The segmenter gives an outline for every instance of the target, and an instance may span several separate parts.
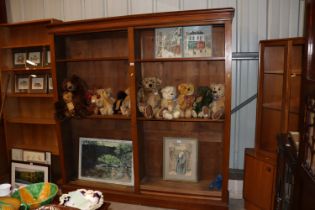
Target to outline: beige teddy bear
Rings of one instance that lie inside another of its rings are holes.
[[[99,107],[99,111],[101,115],[112,115],[113,113],[113,105],[115,101],[115,100],[112,96],[112,92],[111,88],[106,88],[108,89],[97,89],[96,92],[97,96],[98,94],[98,98],[96,102],[96,106]]]
[[[180,117],[184,118],[191,118],[192,116],[193,105],[195,100],[194,91],[195,89],[193,84],[189,83],[183,83],[179,85],[178,84],[179,97],[178,95],[177,101],[181,112]]]
[[[176,87],[172,86],[166,86],[161,90],[162,96],[161,104],[160,115],[165,119],[171,120],[172,119],[176,119],[180,117],[180,109],[177,103],[177,99],[176,98],[177,94],[176,91]]]
[[[159,92],[162,81],[159,79],[155,77],[147,77],[142,79],[142,87],[138,90],[137,97],[137,104],[139,111],[143,114],[145,118],[151,118],[156,115],[159,110],[161,98]]]
[[[210,118],[216,120],[224,118],[225,102],[225,91],[224,84],[211,84],[210,86],[212,93],[213,97],[213,101],[212,102],[209,106],[210,112]]]

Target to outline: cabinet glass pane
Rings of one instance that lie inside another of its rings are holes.
[[[264,48],[264,64],[263,62],[264,68],[264,72],[277,73],[283,73],[284,71],[284,66],[285,58],[284,60],[285,52],[285,47],[283,46],[275,46],[271,47],[269,46]]]
[[[273,74],[264,74],[263,83],[263,93],[262,91],[263,97],[263,107],[267,107],[276,109],[280,110],[282,105],[283,83],[283,75]]]
[[[299,113],[300,95],[301,80],[301,76],[293,76],[293,74],[290,78],[290,99],[289,110],[290,112]]]
[[[276,148],[277,146],[276,141],[276,137],[279,132],[280,134],[281,124],[281,111],[269,109],[267,108],[263,108],[262,112],[261,127],[261,142],[263,142],[264,143],[260,145],[263,150],[271,152],[276,152]]]

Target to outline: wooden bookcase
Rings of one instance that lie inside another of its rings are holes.
[[[51,74],[51,64],[45,64],[47,51],[52,47],[49,39],[47,25],[60,21],[52,19],[51,19],[0,25],[0,56],[1,84],[2,88],[1,95],[4,103],[3,117],[6,151],[9,160],[11,160],[11,149],[14,148],[51,152],[55,157],[59,157],[59,147],[56,129],[57,124],[54,118],[54,95],[46,89],[47,79],[47,75]],[[29,66],[25,64],[24,58],[28,59],[27,55],[36,56],[40,59],[40,63],[36,66]],[[42,77],[44,82],[35,87],[36,78]],[[34,85],[32,87],[31,76]],[[19,80],[25,77],[26,80]]]
[[[277,135],[281,133],[287,133],[290,131],[299,131],[300,97],[302,72],[303,64],[302,62],[304,50],[304,38],[287,38],[289,39],[267,40],[260,41],[260,53],[259,76],[256,128],[256,144],[254,149],[248,149],[245,153],[245,178],[244,189],[245,207],[250,210],[253,209],[274,209],[275,191],[275,184],[277,156]],[[265,183],[267,180],[268,184],[262,184],[270,187],[267,189],[254,191],[252,190],[256,183]],[[257,173],[256,165],[263,166]]]
[[[230,8],[202,10],[137,15],[54,24],[50,25],[50,35],[52,58],[52,76],[57,88],[55,94],[61,99],[62,81],[74,74],[84,79],[90,88],[97,87],[112,88],[114,94],[129,87],[131,102],[131,116],[127,117],[119,115],[99,116],[91,116],[81,119],[74,119],[57,122],[58,127],[59,149],[63,179],[63,190],[70,190],[81,188],[94,188],[102,191],[108,200],[112,200],[183,209],[211,209],[227,209],[228,197],[227,183],[228,179],[230,127],[231,91],[231,27],[234,9]],[[191,82],[196,86],[208,86],[212,83],[225,83],[225,118],[220,120],[200,119],[184,119],[168,120],[146,119],[138,111],[136,103],[136,97],[142,78],[151,76],[159,77],[162,81],[162,86],[171,85],[175,86],[183,82]],[[129,186],[91,181],[78,180],[78,155],[79,147],[78,142],[80,137],[98,138],[131,141],[133,146],[134,185]],[[178,58],[155,58],[155,30],[162,27],[212,26],[212,57]],[[199,144],[198,157],[198,182],[191,182],[167,181],[163,179],[163,137],[187,137],[197,139]],[[222,190],[210,190],[209,185],[220,173],[223,177]]]

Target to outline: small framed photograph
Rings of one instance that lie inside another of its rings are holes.
[[[32,51],[28,52],[27,60],[26,62],[26,63],[31,64],[29,65],[33,67],[40,66],[42,63],[42,56],[41,51]],[[31,61],[29,62],[27,62],[27,61]]]
[[[208,57],[212,56],[212,27],[213,26],[210,25],[206,26],[195,26],[183,27],[183,31],[184,37],[183,41],[184,45],[184,57]]]
[[[45,65],[50,65],[51,63],[51,53],[49,49],[45,51]]]
[[[48,182],[49,180],[49,166],[38,165],[32,164],[22,163],[16,162],[12,162],[11,165],[11,183],[13,188],[18,188],[25,185],[40,182]]]
[[[11,151],[11,159],[15,161],[22,161],[23,159],[23,151],[22,149],[12,148]]]
[[[88,138],[80,137],[79,142],[79,179],[86,180],[109,183],[132,186],[134,185],[133,162],[132,142],[127,140],[100,139],[92,138]]]
[[[15,77],[15,92],[18,93],[25,93],[29,92],[30,84],[30,80],[29,75],[21,74],[16,74]]]
[[[196,182],[198,181],[197,171],[198,167],[197,168],[198,163],[197,159],[198,155],[198,143],[197,139],[188,138],[170,137],[165,137],[163,143],[163,178],[166,180],[187,181]]]
[[[182,57],[182,27],[171,27],[169,28],[159,28],[155,29],[155,58],[175,58]]]
[[[30,77],[31,83],[30,88],[30,92],[35,93],[45,93],[46,91],[46,75],[31,75]]]
[[[22,66],[24,66],[26,61],[27,55],[27,53],[25,52],[13,52],[13,66],[17,67]]]
[[[46,156],[45,152],[41,152],[35,151],[24,150],[23,153],[23,161],[27,162],[31,162],[46,163]]]
[[[48,82],[47,80],[48,86],[48,91],[49,93],[53,92],[53,84],[52,77],[53,76],[49,75],[47,77]]]

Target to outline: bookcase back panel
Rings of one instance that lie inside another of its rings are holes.
[[[91,88],[112,88],[113,93],[116,94],[117,91],[126,89],[129,87],[128,66],[128,61],[98,61],[94,62],[79,62],[67,63],[67,74],[69,78],[71,75],[75,74],[83,79],[87,84]]]
[[[263,100],[263,105],[275,105],[279,110],[281,107],[282,100],[283,80],[283,76],[281,75],[268,74],[264,74],[263,85],[263,93],[264,91]]]
[[[141,69],[141,74],[142,78],[138,78],[140,82],[143,77],[157,77],[162,79],[162,86],[173,85],[178,85],[185,82],[194,83],[195,87],[200,86],[208,86],[212,83],[224,83],[225,75],[224,67],[225,65],[223,61],[217,61],[213,62],[203,61],[195,62],[197,61],[188,61],[186,62],[161,62],[147,63],[143,63]]]
[[[264,72],[279,72],[283,73],[284,69],[285,61],[284,57],[285,55],[285,50],[286,48],[282,46],[269,46],[264,48]]]
[[[300,99],[301,81],[301,76],[293,76],[295,77],[291,77],[290,82],[291,87],[290,90],[290,99],[289,110],[290,112],[299,113]]]
[[[264,149],[265,151],[274,152],[275,152],[277,143],[276,138],[277,134],[281,132],[281,111],[279,110],[268,109],[264,109],[262,110],[261,129],[261,133],[260,137],[263,141],[263,144],[260,145],[260,148]]]
[[[294,45],[292,46],[291,59],[291,73],[293,73],[300,74],[302,71],[302,62],[304,46],[302,45]]]
[[[35,150],[42,151],[49,151],[57,155],[59,154],[59,151],[56,139],[57,138],[55,128],[47,125],[20,124],[10,123],[6,123],[6,129],[8,148],[18,148],[27,149],[31,148]]]
[[[141,46],[137,49],[141,49],[140,50],[136,56],[137,59],[152,59],[156,58],[156,39],[155,37],[156,33],[155,29],[143,29],[145,30],[140,30],[136,31],[136,35],[140,41],[136,44],[138,44]],[[225,32],[224,27],[217,25],[213,25],[211,30],[211,34],[212,40],[211,57],[224,57],[224,52],[225,48],[224,47],[225,41],[224,36],[225,38]],[[184,49],[180,49],[179,51],[184,51]]]
[[[94,58],[119,56],[123,56],[128,57],[128,47],[127,31],[112,31],[110,32],[102,32],[87,34],[81,34],[70,36],[65,37],[66,50],[66,54],[65,58],[67,59],[90,58]],[[57,59],[63,59],[58,57]]]
[[[288,126],[288,131],[298,131],[299,129],[299,114],[297,113],[289,113]]]
[[[52,98],[38,98],[34,97],[26,98],[15,98],[11,97],[7,99],[6,110],[6,117],[10,117],[9,118],[13,117],[40,118],[48,118],[53,119],[55,110],[54,109]]]
[[[1,57],[0,57],[2,68],[12,68],[13,66],[13,56],[12,56],[13,54],[12,49],[0,49],[0,53]]]

